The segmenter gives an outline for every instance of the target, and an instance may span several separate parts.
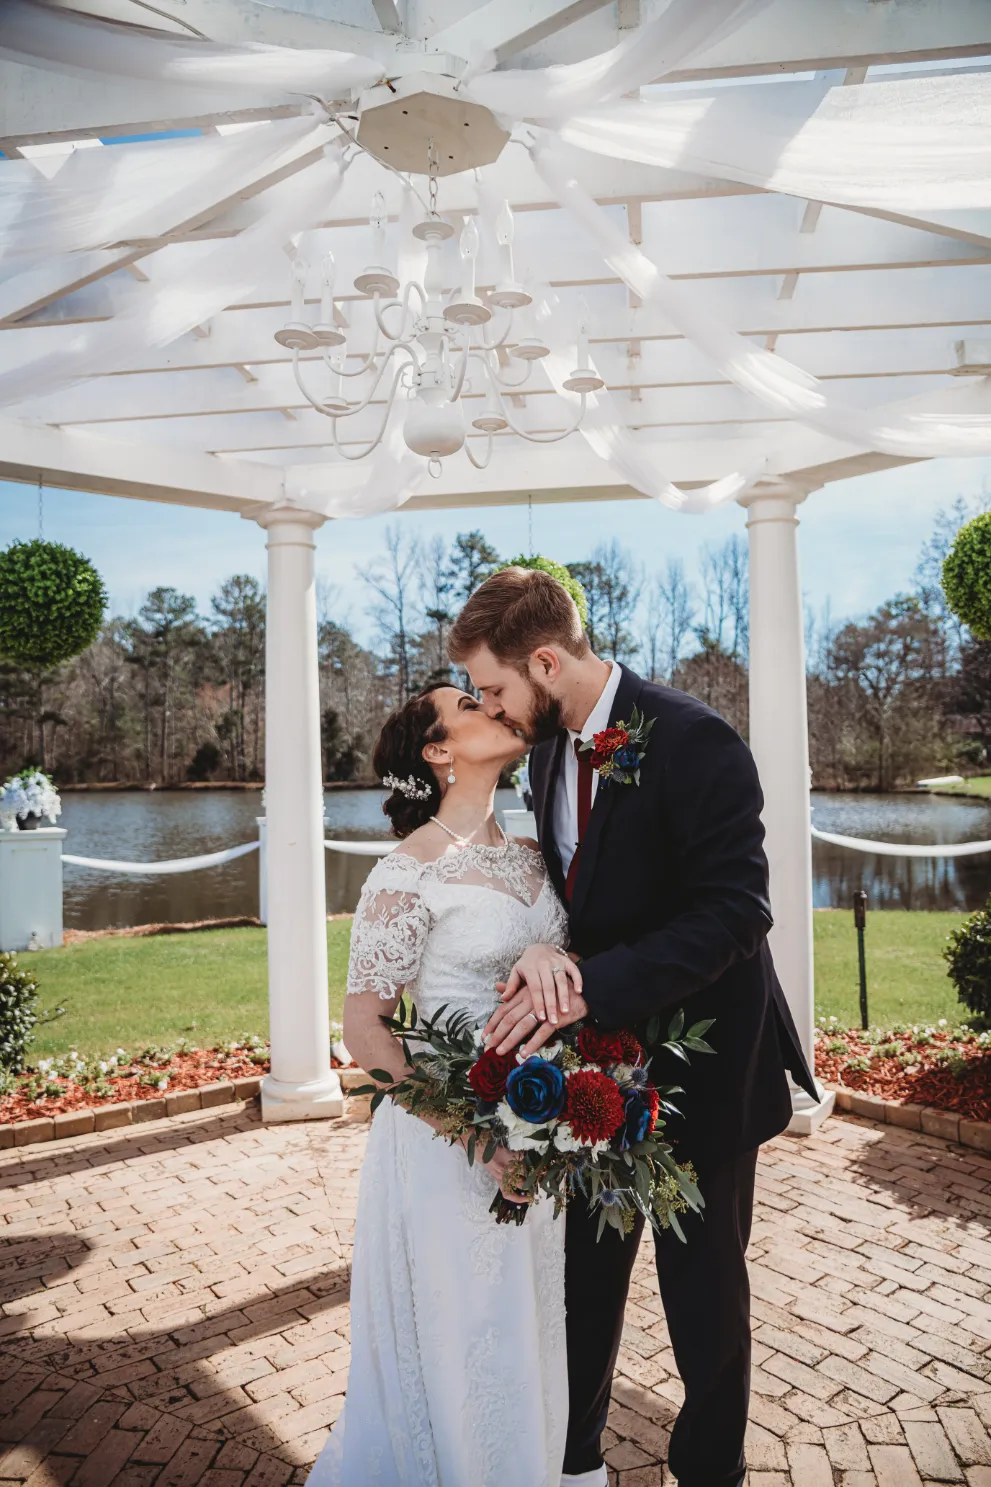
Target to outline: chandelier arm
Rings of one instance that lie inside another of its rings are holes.
[[[470,331],[466,330],[460,361],[451,394],[450,401],[455,402],[459,399],[463,388],[471,349],[470,342]]]
[[[500,402],[503,414],[511,431],[518,436],[529,442],[537,444],[549,444],[561,441],[577,431],[584,418],[586,409],[586,394],[580,394],[581,404],[578,415],[571,427],[557,434],[542,436],[529,433],[517,426],[513,421],[500,396]]]
[[[480,345],[485,350],[494,351],[505,344],[512,329],[514,313],[512,309],[505,310],[506,319],[503,331],[499,338],[490,342],[485,339],[483,331],[480,335]]]
[[[376,326],[372,350],[366,354],[362,365],[354,370],[348,371],[342,366],[335,366],[330,359],[330,354],[328,348],[323,348],[323,359],[328,369],[343,377],[350,378],[360,377],[369,371],[375,368],[380,349],[380,342],[378,326]]]
[[[408,337],[407,318],[410,311],[409,303],[412,290],[416,290],[420,297],[422,314],[427,302],[426,292],[417,281],[410,279],[407,283],[401,300],[388,301],[383,304],[378,295],[374,297],[373,304],[376,323],[380,331],[391,341],[404,341]],[[402,308],[402,319],[400,329],[396,334],[390,332],[383,319],[385,312],[396,308]]]
[[[359,403],[353,406],[349,406],[346,412],[335,411],[312,395],[303,382],[299,360],[299,353],[296,348],[293,352],[293,362],[294,378],[299,389],[313,408],[325,416],[335,418],[339,416],[346,417],[363,410],[374,395],[386,369],[392,352],[395,348],[391,348],[383,361],[382,366],[367,396]],[[339,369],[331,367],[332,371],[336,373]]]
[[[483,462],[476,459],[467,440],[464,445],[465,451],[471,463],[476,469],[483,470],[487,468],[491,460],[493,449],[493,435],[489,432],[487,440],[487,445],[486,456]]]
[[[332,434],[335,451],[344,459],[350,462],[357,462],[368,457],[381,443],[386,431],[398,388],[399,380],[405,368],[401,367],[397,370],[386,405],[384,416],[375,439],[367,447],[356,454],[350,454],[346,452],[339,442],[337,428],[337,417],[331,415]]]
[[[413,365],[417,364],[410,347],[405,343],[396,343],[387,350],[378,373],[364,398],[334,415],[335,417],[346,418],[361,412],[367,407],[375,396],[388,368],[390,360],[394,352],[405,351]],[[405,369],[405,363],[398,367],[396,376],[397,380]],[[390,395],[390,404],[395,395],[395,388]]]
[[[524,362],[526,369],[522,378],[516,382],[510,382],[505,380],[500,376],[498,367],[493,368],[489,364],[489,373],[498,387],[509,391],[514,391],[524,386],[529,379],[531,374],[533,362]]]

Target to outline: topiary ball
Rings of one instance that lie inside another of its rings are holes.
[[[943,564],[942,585],[948,605],[957,618],[967,625],[976,639],[991,640],[991,512],[987,512],[966,523],[957,534],[952,547]]]
[[[0,652],[20,667],[45,669],[80,655],[96,638],[108,599],[101,577],[89,560],[67,546],[40,540],[13,543],[0,554]]]
[[[985,907],[969,916],[962,926],[949,935],[942,953],[948,964],[948,974],[957,991],[958,997],[971,1013],[985,1019],[991,1018],[991,899]]]
[[[587,599],[583,587],[572,575],[564,565],[541,555],[531,557],[519,556],[501,565],[496,571],[512,566],[544,572],[562,584],[574,601],[578,609],[583,628],[587,627],[588,619]]]

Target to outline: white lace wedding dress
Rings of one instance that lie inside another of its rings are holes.
[[[488,1211],[497,1187],[491,1175],[387,1098],[373,1118],[360,1183],[351,1284],[351,1361],[345,1408],[308,1480],[308,1487],[559,1487],[568,1414],[564,1306],[564,1222],[545,1199],[536,1203],[521,1226],[498,1226]],[[352,932],[348,992],[392,1000],[403,986],[422,1014],[465,1009],[482,1026],[497,1003],[494,988],[528,944],[563,941],[566,916],[536,853],[511,841],[502,847],[453,847],[433,862],[421,863],[400,849],[377,863],[363,889]]]

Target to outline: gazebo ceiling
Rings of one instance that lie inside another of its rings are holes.
[[[162,170],[204,158],[211,142],[105,143],[121,136],[192,129],[210,134],[262,120],[272,122],[228,139],[230,168],[210,169],[111,239],[10,256],[0,266],[0,382],[44,356],[56,383],[0,407],[0,476],[245,512],[277,498],[295,471],[330,465],[353,484],[354,473],[335,456],[328,420],[310,408],[296,387],[289,353],[273,337],[289,316],[289,228],[263,236],[274,202],[291,224],[291,195],[337,133],[335,125],[298,119],[308,100],[259,86],[233,97],[223,88],[95,75],[8,56],[0,18],[0,184],[40,172],[93,200],[129,171]],[[958,373],[978,372],[991,318],[991,210],[930,210],[825,204],[686,169],[632,163],[564,145],[560,156],[587,193],[669,278],[690,284],[709,312],[763,350],[777,352],[859,410],[962,392]],[[636,449],[687,491],[765,460],[768,473],[812,485],[906,460],[793,421],[726,376],[653,303],[642,304],[549,190],[519,130],[484,172],[487,186],[513,206],[518,276],[555,290],[563,322],[586,313],[592,354]],[[159,0],[154,12],[129,0],[49,0],[53,12],[102,18],[143,37],[199,35],[218,43],[342,49],[370,58],[494,55],[503,68],[528,69],[595,56],[632,34],[661,7],[552,0],[494,0],[470,10],[452,0],[299,0],[299,9],[233,0]],[[808,91],[811,111],[830,88],[864,87],[897,74],[964,72],[991,66],[991,10],[985,0],[771,1],[649,91],[652,98],[747,89],[748,103],[772,105],[781,75]],[[623,472],[579,436],[536,450],[508,433],[497,437],[489,470],[478,472],[459,454],[409,499],[410,507],[636,496]],[[332,248],[337,267],[336,319],[347,328],[349,357],[372,349],[371,305],[350,287],[368,260],[368,206],[375,190],[386,197],[389,262],[406,250],[402,181],[372,157],[359,152],[324,210],[308,207],[297,246],[314,265]],[[125,324],[165,282],[202,295],[210,310],[194,328],[157,345],[153,337],[108,359],[102,351],[59,385],[59,364],[105,343],[107,328]],[[255,232],[250,272],[230,301],[214,304],[205,290],[212,250]],[[566,426],[570,413],[542,368],[514,411],[527,429],[549,434]],[[456,225],[480,208],[475,176],[463,171],[439,180],[438,209]],[[370,439],[383,407],[374,403],[341,436],[358,445]],[[482,294],[496,282],[497,267],[484,239],[477,280]],[[242,139],[276,129],[281,146],[266,156]],[[381,146],[386,135],[367,113],[357,132]],[[319,289],[315,275],[306,295],[314,319]],[[466,420],[483,397],[478,388],[467,396]],[[458,282],[455,238],[449,287]],[[71,145],[95,146],[67,161]]]

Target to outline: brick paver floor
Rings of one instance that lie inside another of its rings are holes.
[[[4,1236],[0,1264],[0,1483],[44,1487],[279,1487],[302,1482],[342,1403],[348,1355],[348,1263],[352,1219],[366,1126],[329,1123],[263,1127],[251,1109],[232,1107],[1,1155]],[[991,1161],[933,1138],[836,1118],[811,1140],[778,1139],[762,1155],[752,1256],[755,1368],[750,1446],[750,1487],[907,1487],[946,1482],[991,1487]],[[607,1459],[621,1487],[657,1487],[679,1388],[645,1244],[639,1259],[610,1419]]]

